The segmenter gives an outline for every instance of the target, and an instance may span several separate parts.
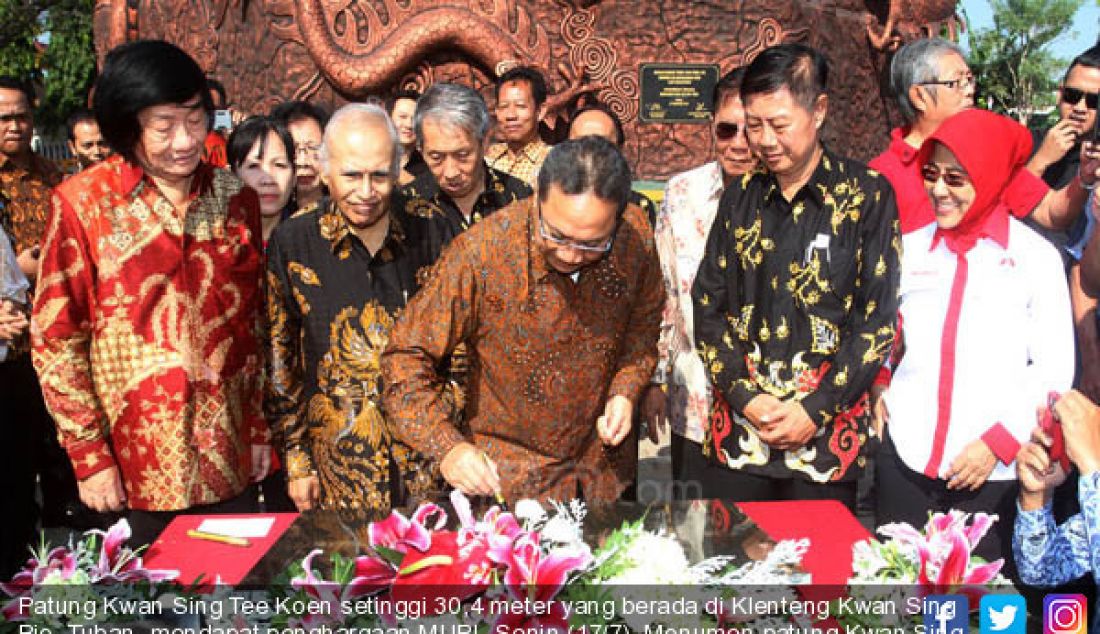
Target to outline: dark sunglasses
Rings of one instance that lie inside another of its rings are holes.
[[[933,184],[937,182],[942,177],[946,185],[953,188],[960,187],[967,185],[970,181],[969,177],[965,173],[952,169],[941,169],[937,164],[929,163],[923,166],[921,171],[923,179],[928,183]]]
[[[1062,87],[1061,92],[1062,98],[1065,103],[1074,105],[1079,103],[1082,98],[1084,98],[1087,109],[1092,110],[1096,110],[1100,99],[1100,94],[1096,93],[1089,93],[1079,89],[1070,87]]]
[[[727,122],[720,122],[715,124],[714,128],[716,138],[719,140],[726,141],[731,139],[739,134],[743,128],[743,125]]]

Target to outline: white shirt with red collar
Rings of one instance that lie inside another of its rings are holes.
[[[1012,218],[999,239],[983,237],[965,255],[965,268],[942,239],[936,239],[936,223],[904,235],[900,308],[904,349],[885,398],[889,413],[888,432],[902,460],[910,469],[930,477],[942,477],[967,444],[981,437],[999,458],[989,480],[1015,479],[1015,454],[1036,425],[1036,408],[1046,404],[1049,391],[1066,392],[1072,385],[1075,361],[1071,306],[1062,262],[1056,250],[1034,231]]]

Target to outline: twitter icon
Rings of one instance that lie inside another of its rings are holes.
[[[980,634],[1026,634],[1026,626],[1027,612],[1025,599],[1020,594],[990,594],[982,597],[980,603]]]

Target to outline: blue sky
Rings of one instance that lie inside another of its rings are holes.
[[[1095,0],[1084,0],[1081,8],[1075,17],[1073,28],[1051,44],[1051,49],[1054,54],[1067,60],[1071,59],[1078,53],[1086,49],[1096,42],[1098,25],[1100,27],[1100,8]],[[969,27],[974,28],[987,28],[992,26],[992,11],[988,0],[963,0],[961,4],[964,11],[969,20]],[[967,42],[963,37],[963,43]]]

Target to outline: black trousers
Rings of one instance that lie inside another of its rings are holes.
[[[130,510],[127,516],[132,532],[132,536],[128,543],[134,549],[152,543],[175,517],[180,515],[201,514],[242,514],[259,512],[258,494],[255,486],[250,485],[245,491],[233,498],[212,504],[196,506],[176,511],[152,511]]]
[[[999,518],[977,547],[974,554],[989,561],[1004,557],[1005,565],[1001,571],[1006,577],[1018,581],[1012,550],[1012,536],[1017,509],[1016,502],[1018,486],[1016,481],[988,481],[976,491],[947,489],[946,480],[929,478],[922,473],[914,471],[902,462],[888,433],[882,444],[876,465],[877,511],[876,526],[897,522],[906,522],[921,530],[932,513],[957,509],[968,513],[981,512],[997,514]]]
[[[702,480],[703,472],[708,459],[704,456],[701,444],[673,432],[671,436],[672,498],[677,499],[699,499],[704,498]]]
[[[712,460],[708,460],[702,471],[702,498],[719,498],[735,502],[771,501],[782,500],[817,500],[828,499],[840,501],[855,515],[856,509],[857,485],[855,481],[841,482],[817,483],[795,478],[774,478],[749,474],[728,468]]]
[[[5,485],[0,499],[0,564],[0,578],[7,580],[26,563],[29,555],[28,547],[37,542],[35,534],[39,516],[39,510],[35,500],[36,476],[40,462],[42,444],[41,439],[50,420],[45,408],[36,376],[28,353],[0,362],[0,402],[4,410],[0,417],[0,481]]]

